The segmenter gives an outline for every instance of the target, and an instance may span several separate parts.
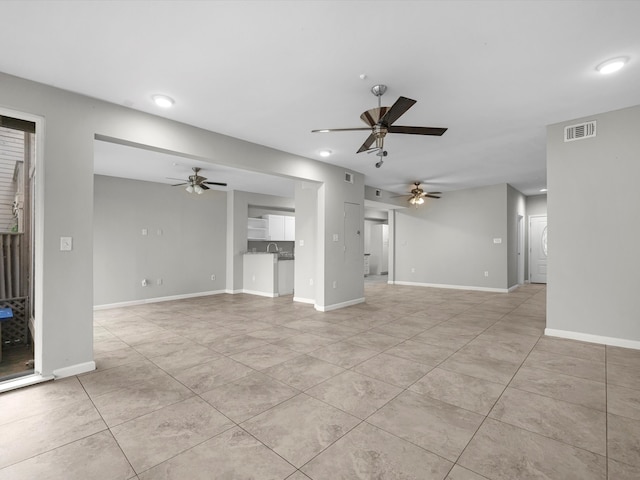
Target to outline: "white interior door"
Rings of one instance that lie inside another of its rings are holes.
[[[547,283],[547,216],[530,216],[529,232],[530,260],[529,264],[530,280],[531,283]]]

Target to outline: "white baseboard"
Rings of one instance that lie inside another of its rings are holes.
[[[44,376],[36,373],[36,374],[27,375],[2,382],[0,382],[0,393],[1,393],[36,384],[55,379],[53,375]]]
[[[520,286],[521,285],[517,284],[513,286],[508,289],[508,293],[510,293],[518,289]]]
[[[121,307],[130,306],[141,305],[162,302],[185,299],[227,293],[226,291],[222,290],[216,290],[218,291],[196,292],[198,293],[184,294],[171,296],[159,297],[130,301],[99,305],[94,305],[93,310],[102,310]]]
[[[500,288],[481,287],[475,286],[469,286],[453,285],[441,284],[421,283],[417,282],[395,281],[394,284],[399,285],[428,287],[435,288],[452,289],[467,290],[488,292],[497,293],[509,293],[510,289]]]
[[[272,293],[257,291],[255,291],[243,289],[242,293],[254,295],[267,297],[272,298],[279,297],[278,293]]]
[[[89,361],[91,362],[87,362],[57,369],[52,372],[56,379],[68,377],[96,370],[96,365],[94,361]]]
[[[334,310],[366,302],[364,296],[363,298],[359,298],[336,304],[325,306],[315,305],[315,309],[319,311],[325,312]]]
[[[295,297],[294,295],[293,300],[294,302],[298,302],[308,304],[314,304],[316,300],[312,299],[305,298],[299,297]]]
[[[546,328],[544,332],[546,336],[551,336],[600,344],[640,350],[640,341],[635,340],[631,340],[613,337],[609,337],[578,332],[559,330]]]
[[[243,293],[243,289],[231,290],[233,289],[228,289],[224,291],[224,293],[231,294],[239,294]]]

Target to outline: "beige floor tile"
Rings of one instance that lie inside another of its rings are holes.
[[[148,358],[164,355],[175,351],[188,349],[194,347],[196,343],[187,338],[182,336],[174,335],[156,341],[155,339],[149,342],[139,344],[134,347],[139,353]]]
[[[308,353],[328,345],[335,342],[332,340],[309,333],[300,333],[298,334],[279,341],[275,342],[276,345],[282,346],[301,353]]]
[[[360,420],[305,394],[301,394],[243,423],[242,427],[290,463],[299,468],[358,424]]]
[[[337,342],[313,351],[308,354],[309,355],[344,368],[350,368],[361,363],[377,354],[376,351],[364,348],[345,342]]]
[[[299,470],[290,476],[285,479],[287,480],[310,480],[310,477],[309,477],[300,471]]]
[[[225,357],[223,357],[185,370],[175,375],[176,379],[196,393],[203,393],[217,387],[241,378],[254,372],[254,370],[245,365]]]
[[[402,389],[364,375],[351,371],[346,371],[306,391],[306,393],[360,419],[364,419],[376,411],[400,393]]]
[[[432,366],[427,365],[402,358],[382,353],[354,367],[353,370],[366,375],[399,387],[405,388],[412,384],[423,376],[432,369]]]
[[[608,463],[608,480],[638,480],[640,477],[640,467],[628,465],[609,458]]]
[[[485,417],[474,413],[431,398],[407,391],[394,399],[373,415],[367,419],[367,422],[399,437],[409,441],[449,460],[455,462]]]
[[[445,480],[486,480],[487,477],[482,476],[462,467],[458,465],[455,465],[448,475]]]
[[[511,387],[587,407],[604,411],[607,400],[606,389],[604,383],[585,379],[556,372],[523,366],[518,372],[510,384]]]
[[[26,388],[11,391],[0,394],[0,425],[8,423],[69,405],[89,398],[82,386],[76,377],[46,382]]]
[[[165,355],[155,356],[150,359],[153,363],[168,373],[174,376],[190,368],[204,364],[210,361],[222,358],[222,355],[210,349],[200,345],[189,347],[189,348],[171,352]]]
[[[138,363],[123,365],[102,371],[97,371],[85,374],[78,377],[84,388],[90,397],[94,397],[129,386],[138,382],[167,375],[161,369],[148,360],[145,360]]]
[[[435,368],[415,383],[409,389],[413,392],[433,398],[486,416],[505,389],[503,385],[441,369]]]
[[[640,468],[640,420],[635,420],[625,417],[609,414],[607,426],[608,446],[608,452],[609,458]]]
[[[91,401],[87,399],[70,404],[0,426],[0,468],[19,462],[66,444],[96,433],[105,430],[106,426]]]
[[[580,358],[592,361],[605,361],[605,346],[596,344],[567,339],[546,336],[542,336],[536,346],[536,350],[543,351]]]
[[[257,370],[262,370],[294,358],[302,354],[281,346],[270,344],[259,347],[236,354],[231,356],[232,359]]]
[[[602,455],[606,455],[606,416],[604,412],[515,389],[508,387],[489,415],[492,418],[563,442]]]
[[[433,327],[418,335],[412,338],[412,340],[455,350],[460,348],[474,339],[483,330],[471,331],[462,327],[451,325],[446,322]]]
[[[569,480],[606,480],[606,461],[605,457],[566,444],[492,419],[487,418],[467,447],[457,463],[492,480],[529,480],[546,479]]]
[[[112,433],[136,472],[140,473],[234,426],[233,422],[220,413],[200,398],[194,397],[171,405],[112,428]]]
[[[347,342],[361,347],[377,351],[382,351],[394,346],[401,342],[401,340],[395,337],[381,333],[372,331],[365,331],[347,339]]]
[[[258,347],[267,345],[269,343],[261,339],[249,336],[245,334],[235,334],[223,336],[205,344],[209,348],[214,351],[224,355],[231,355],[253,349]]]
[[[638,390],[640,390],[640,368],[633,366],[611,363],[607,363],[607,372],[606,370],[607,383]]]
[[[94,360],[96,363],[96,370],[100,371],[119,366],[135,363],[141,363],[145,361],[145,357],[138,352],[132,347],[127,347],[123,349],[94,354]]]
[[[408,442],[370,425],[363,423],[343,437],[302,468],[313,480],[347,480],[392,479],[415,480],[442,480],[453,465],[449,462]]]
[[[214,407],[235,422],[240,423],[273,407],[298,394],[299,390],[290,387],[262,373],[256,372],[241,379],[211,390],[200,395],[205,400]]]
[[[113,338],[107,338],[103,340],[95,341],[93,346],[94,352],[100,354],[123,349],[129,347],[129,345],[120,339],[114,336]]]
[[[640,368],[640,351],[636,349],[632,349],[612,346],[607,346],[606,349],[607,362],[633,367]]]
[[[238,428],[234,428],[176,456],[165,462],[139,475],[139,480],[186,480],[237,479],[281,480],[296,470],[293,466],[274,453],[246,432]]]
[[[599,382],[605,382],[605,362],[593,361],[575,357],[538,350],[534,348],[525,361],[524,366],[557,372]]]
[[[299,330],[289,328],[278,325],[261,330],[253,331],[247,335],[272,343],[276,343],[278,341],[300,334]]]
[[[407,340],[385,351],[386,354],[395,356],[434,367],[443,361],[454,353],[455,349],[439,346],[427,344],[411,340]]]
[[[607,385],[607,406],[608,412],[616,415],[631,418],[636,420],[640,420],[640,390],[629,389],[627,388],[615,385]]]
[[[25,480],[29,479],[48,480],[87,480],[109,480],[134,478],[135,473],[110,433],[103,431],[30,458],[21,462],[0,470],[0,480]]]
[[[114,390],[93,398],[94,403],[107,425],[111,427],[138,417],[193,396],[192,392],[186,387],[165,373],[165,375],[143,380],[118,390]]]
[[[516,363],[512,363],[472,354],[461,352],[454,354],[439,365],[443,369],[497,383],[506,385],[510,382],[520,365]]]
[[[302,355],[264,370],[264,373],[298,390],[305,390],[315,385],[344,371],[343,368],[308,355]]]

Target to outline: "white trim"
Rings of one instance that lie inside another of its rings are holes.
[[[44,274],[43,270],[44,260],[44,196],[45,170],[44,166],[45,126],[45,118],[40,116],[0,106],[0,115],[8,116],[36,123],[35,144],[35,164],[30,167],[35,169],[36,179],[36,187],[34,193],[34,203],[31,207],[34,216],[33,221],[34,228],[33,237],[33,262],[34,276],[33,280],[34,294],[31,300],[33,306],[34,316],[33,322],[35,333],[33,341],[34,347],[34,371],[39,372],[49,371],[43,360],[43,345],[46,341],[43,334],[44,288],[43,282]],[[49,379],[49,376],[40,378]],[[25,172],[28,176],[31,172]],[[31,312],[27,312],[28,317]]]
[[[173,296],[157,297],[139,300],[120,302],[110,304],[96,305],[93,306],[94,311],[115,308],[155,303],[192,298],[227,293],[223,290],[218,290],[216,291],[200,292],[196,293],[176,295]]]
[[[271,293],[244,289],[243,288],[242,293],[260,296],[272,298],[278,297],[280,295],[277,293]]]
[[[5,381],[0,383],[0,393],[2,393],[16,389],[52,380],[55,378],[51,375],[47,376],[43,376],[40,374],[32,374]]]
[[[243,293],[243,289],[231,290],[233,289],[227,289],[222,293],[231,294],[239,294]]]
[[[607,345],[640,350],[640,341],[613,337],[609,337],[578,332],[560,330],[545,328],[544,335],[563,338]]]
[[[393,283],[397,285],[414,286],[418,286],[436,288],[467,290],[490,292],[497,293],[509,293],[509,289],[501,288],[480,287],[476,286],[468,286],[454,285],[440,284],[422,283],[416,282],[396,281]]]
[[[518,289],[520,286],[521,285],[517,284],[513,286],[508,289],[508,293],[510,293]]]
[[[300,297],[295,297],[294,295],[293,300],[294,302],[298,302],[308,304],[315,304],[315,300],[313,299],[304,298]]]
[[[69,366],[54,370],[53,374],[55,378],[63,378],[73,376],[92,371],[96,370],[96,366],[95,361],[91,361],[83,363]]]
[[[315,309],[319,311],[324,312],[330,311],[358,304],[366,302],[363,296],[362,298],[355,299],[340,303],[327,306],[321,306],[316,304]]]

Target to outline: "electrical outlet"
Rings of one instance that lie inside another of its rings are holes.
[[[302,247],[304,246],[304,241],[305,240],[301,239],[299,241],[299,246]]]
[[[141,231],[141,233],[143,236],[147,236],[148,234],[148,230],[147,228],[143,228]]]
[[[333,283],[333,288],[336,289],[337,287],[337,281],[334,280]]]
[[[488,277],[489,276],[489,272],[487,271],[485,271],[484,274],[485,277]]]
[[[157,278],[156,284],[159,286],[163,284],[163,280],[164,279],[160,278],[158,280]]]
[[[335,233],[333,235],[333,240],[334,242],[338,242],[339,240],[339,234]]]
[[[309,281],[309,285],[311,286],[315,285],[314,284],[313,278],[310,278]]]

